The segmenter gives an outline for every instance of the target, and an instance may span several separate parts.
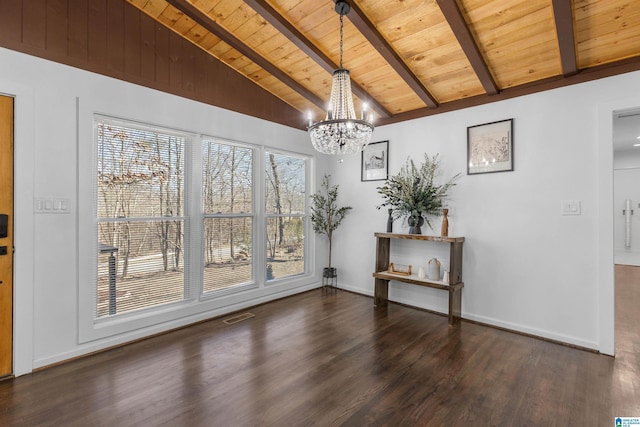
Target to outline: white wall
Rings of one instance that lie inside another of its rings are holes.
[[[285,286],[270,286],[230,297],[209,307],[207,311],[194,312],[177,321],[80,344],[78,299],[79,287],[91,285],[83,280],[87,275],[87,257],[94,257],[86,249],[91,241],[91,204],[93,157],[93,140],[92,117],[94,112],[250,143],[269,146],[304,154],[314,154],[305,132],[210,106],[0,48],[0,93],[16,96],[15,127],[15,196],[16,200],[15,315],[14,371],[18,376],[36,368],[195,321],[245,307],[260,302],[319,286],[319,276]],[[33,197],[70,199],[72,212],[66,214],[34,214]],[[328,160],[321,156],[316,162],[314,173],[321,176]],[[319,257],[324,255],[324,242],[319,242]]]
[[[440,155],[445,178],[462,171],[463,175],[451,192],[450,236],[465,236],[463,272],[465,285],[462,298],[463,317],[602,351],[613,354],[612,247],[612,186],[610,177],[612,170],[611,113],[615,108],[636,102],[640,105],[640,99],[628,100],[628,88],[640,85],[640,72],[624,75],[402,123],[380,127],[375,130],[373,141],[389,140],[390,174],[396,174],[408,156],[421,161],[424,152]],[[382,182],[360,182],[360,157],[354,155],[331,169],[340,186],[342,198],[354,208],[337,234],[334,245],[336,258],[343,261],[340,285],[354,291],[372,294],[375,253],[374,231],[385,231],[386,212],[375,208],[382,200],[376,189]],[[469,126],[514,118],[514,172],[466,176],[466,131]],[[446,313],[446,297],[440,291],[391,282],[389,299]],[[432,256],[444,257],[435,246],[393,242],[396,246],[405,245],[402,256],[392,250],[392,260],[423,267]],[[562,200],[580,200],[581,216],[562,216],[561,209]],[[406,231],[407,227],[396,221],[394,231]],[[440,218],[434,220],[435,235],[440,231]]]

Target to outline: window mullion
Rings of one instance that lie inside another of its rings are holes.
[[[265,159],[266,151],[264,147],[260,147],[260,149],[256,151],[258,159],[255,162],[253,170],[256,184],[254,187],[254,200],[256,201],[254,205],[255,224],[254,228],[255,232],[256,244],[255,252],[256,260],[254,264],[255,273],[255,277],[260,278],[258,282],[263,286],[265,282],[266,274],[266,223],[265,200],[265,181],[263,178],[265,175]]]
[[[188,254],[185,264],[185,275],[188,279],[190,286],[185,291],[185,299],[192,300],[197,300],[202,288],[202,278],[200,273],[202,264],[201,222],[202,208],[201,185],[201,150],[199,149],[201,142],[201,136],[192,135],[185,147],[185,163],[187,163],[185,177],[185,212],[188,234],[188,244],[185,250]]]

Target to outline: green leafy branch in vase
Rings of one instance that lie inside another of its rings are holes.
[[[377,188],[379,194],[383,195],[383,201],[376,209],[387,207],[392,209],[392,216],[394,220],[405,216],[417,218],[422,216],[427,225],[431,228],[431,224],[427,215],[441,215],[449,191],[461,174],[459,173],[443,184],[436,184],[440,174],[440,160],[438,154],[430,156],[425,152],[424,161],[418,167],[410,157],[401,168],[399,173],[388,178],[383,186]]]

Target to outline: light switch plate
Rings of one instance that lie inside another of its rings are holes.
[[[50,214],[70,214],[70,199],[66,198],[59,198],[39,197],[34,199],[34,213],[43,214],[43,213]]]

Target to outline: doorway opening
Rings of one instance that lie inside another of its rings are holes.
[[[615,252],[614,257],[615,323],[615,348],[617,357],[633,356],[635,348],[640,342],[640,333],[636,326],[640,321],[640,315],[636,313],[638,304],[640,304],[640,108],[613,111],[613,199],[614,241]]]

